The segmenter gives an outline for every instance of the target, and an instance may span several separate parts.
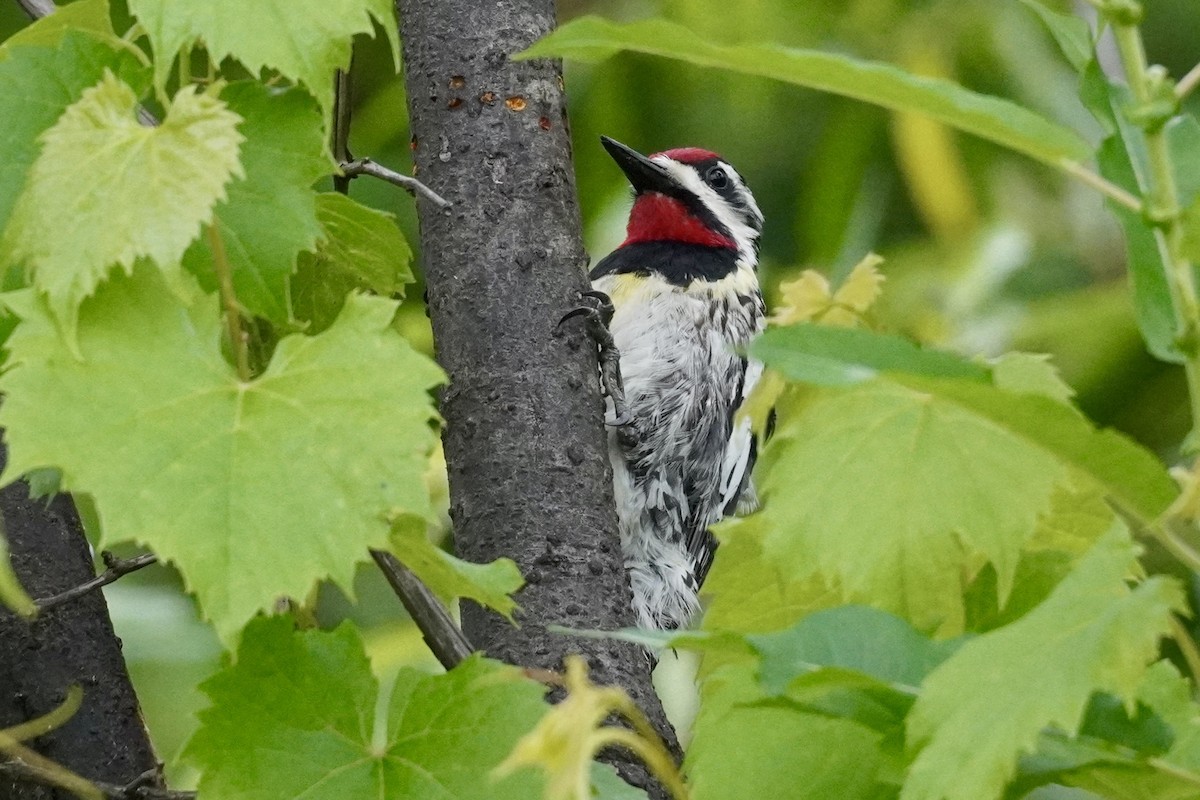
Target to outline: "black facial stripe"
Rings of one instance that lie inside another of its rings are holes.
[[[592,270],[589,277],[593,281],[604,275],[615,274],[657,274],[673,285],[684,287],[699,279],[710,281],[716,281],[733,273],[737,268],[738,253],[732,249],[689,243],[666,241],[638,242],[620,247],[600,261]]]
[[[744,179],[730,166],[716,157],[696,162],[690,162],[686,165],[696,170],[702,181],[708,170],[715,166],[721,166],[730,179],[723,188],[719,189],[709,186],[720,196],[727,201],[745,222],[756,231],[761,232],[761,224],[757,215],[752,212],[746,198],[746,189],[739,189],[739,184],[744,187]],[[700,212],[694,210],[695,205],[704,205],[694,198],[689,201],[690,193],[684,192],[689,196],[677,198],[684,201],[695,214],[707,223],[712,214],[706,211],[708,217],[702,216]],[[713,228],[720,231],[724,229],[723,228]],[[723,235],[729,235],[727,231]]]

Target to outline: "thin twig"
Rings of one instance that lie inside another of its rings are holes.
[[[87,781],[107,800],[195,800],[196,792],[165,789],[151,784],[158,779],[158,770],[149,770],[124,786],[97,781]],[[0,761],[0,774],[9,779],[49,786],[63,786],[54,772],[21,760]]]
[[[30,18],[36,20],[44,17],[54,12],[57,8],[53,0],[17,0],[18,5],[23,9]]]
[[[1181,101],[1185,98],[1200,85],[1200,64],[1197,64],[1180,80],[1175,89],[1175,95],[1177,99]]]
[[[371,555],[421,631],[425,641],[439,661],[448,671],[471,655],[472,647],[445,607],[420,579],[391,554],[384,551],[371,549]]]
[[[90,580],[57,594],[34,601],[39,612],[67,603],[90,592],[97,588],[110,584],[125,575],[143,568],[157,562],[157,558],[153,553],[143,554],[127,559],[118,558],[108,551],[103,551],[101,555],[107,570]]]
[[[1077,162],[1069,159],[1063,159],[1061,163],[1062,167],[1068,174],[1100,192],[1110,199],[1139,215],[1143,214],[1143,204],[1141,200],[1123,188]]]
[[[331,149],[334,160],[340,164],[350,163],[353,159],[348,146],[348,142],[351,118],[351,86],[348,70],[337,70],[335,74],[334,87],[334,104]],[[337,192],[347,194],[352,176],[343,173],[334,177],[334,187]]]
[[[340,168],[345,176],[352,178],[362,175],[370,175],[396,185],[415,196],[419,194],[434,203],[445,212],[453,205],[414,177],[403,175],[380,165],[368,158],[361,158],[340,164]]]

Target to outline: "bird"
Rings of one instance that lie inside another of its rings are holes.
[[[687,628],[700,608],[698,593],[712,563],[717,542],[709,527],[723,518],[756,505],[750,477],[759,447],[749,419],[736,414],[762,373],[762,364],[744,354],[747,344],[765,327],[765,310],[756,268],[764,216],[741,174],[717,153],[694,147],[672,149],[646,156],[607,136],[601,143],[629,181],[634,194],[624,241],[590,270],[591,293],[602,305],[618,386],[605,385],[608,401],[608,445],[624,562],[637,626],[655,631]]]

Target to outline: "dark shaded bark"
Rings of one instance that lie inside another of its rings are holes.
[[[492,656],[519,665],[557,669],[568,652],[586,653],[595,680],[627,689],[677,752],[678,747],[651,684],[648,665],[638,648],[622,643],[574,639],[546,632],[546,624],[609,629],[633,624],[616,526],[594,347],[578,321],[554,327],[587,286],[560,68],[557,61],[514,62],[508,58],[551,30],[555,21],[553,0],[397,0],[402,31],[407,90],[417,177],[454,205],[447,214],[420,200],[421,251],[438,359],[451,379],[441,399],[455,541],[459,554],[475,562],[510,556],[528,581],[518,598],[520,628],[474,605],[463,609],[463,627],[472,643]],[[629,780],[638,766],[618,765]]]
[[[0,729],[46,714],[61,704],[70,685],[78,684],[84,691],[82,707],[66,724],[26,745],[88,779],[124,786],[158,763],[149,739],[102,593],[95,591],[43,612],[31,622],[0,608]],[[0,491],[0,510],[16,573],[31,597],[49,597],[95,577],[93,561],[71,498],[61,494],[51,502],[30,499],[26,483],[17,482]],[[70,793],[23,781],[12,782],[0,777],[0,800],[74,800]]]

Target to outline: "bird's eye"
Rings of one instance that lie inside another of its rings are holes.
[[[714,166],[709,169],[705,175],[705,179],[708,184],[715,189],[719,190],[725,188],[728,184],[728,177],[725,171],[720,166]]]

